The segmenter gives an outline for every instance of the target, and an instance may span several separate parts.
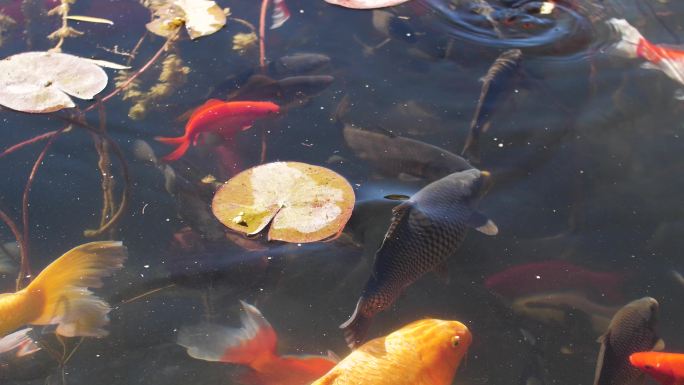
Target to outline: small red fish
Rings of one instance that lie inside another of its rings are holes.
[[[632,354],[629,358],[632,365],[647,373],[664,385],[684,385],[684,354],[659,352],[641,352]]]
[[[178,344],[186,348],[189,355],[195,358],[207,361],[215,361],[248,366],[251,370],[240,378],[241,383],[251,385],[308,385],[325,374],[336,365],[339,360],[330,352],[328,356],[308,355],[280,355],[276,354],[277,336],[275,331],[257,308],[241,301],[244,311],[241,315],[242,328],[236,329],[214,324],[205,323],[191,327],[181,328],[178,337]]]
[[[613,19],[608,20],[609,25],[620,34],[620,41],[613,45],[613,49],[617,54],[631,58],[641,58],[648,61],[641,66],[646,69],[651,69],[658,70],[664,73],[672,79],[684,85],[684,50],[653,43],[649,41],[633,26],[623,19]]]
[[[252,101],[246,101],[228,102],[216,99],[209,99],[191,115],[185,127],[185,134],[180,137],[156,137],[155,139],[162,143],[179,146],[173,152],[162,158],[165,162],[174,161],[183,156],[191,144],[196,145],[200,134],[213,131],[229,141],[238,131],[249,129],[257,119],[280,113],[280,107],[272,102]]]
[[[618,302],[623,299],[622,286],[626,276],[622,274],[610,272],[595,272],[565,261],[555,260],[546,261],[515,266],[489,276],[485,281],[485,286],[489,289],[511,299],[532,294],[538,294],[543,292],[569,290],[579,290],[589,294],[594,298],[602,298],[609,302]]]

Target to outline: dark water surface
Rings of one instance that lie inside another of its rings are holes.
[[[331,350],[343,357],[348,351],[338,325],[348,318],[368,276],[373,254],[383,237],[395,202],[382,199],[387,194],[413,194],[430,180],[380,174],[375,164],[359,159],[345,143],[342,130],[345,124],[379,133],[416,139],[460,154],[481,91],[481,78],[504,49],[521,48],[523,78],[495,109],[489,131],[482,135],[480,169],[492,171],[495,183],[479,207],[499,225],[499,235],[490,238],[472,230],[450,263],[450,283],[443,283],[432,273],[417,281],[389,311],[379,314],[370,332],[373,336],[384,335],[411,321],[425,317],[463,320],[473,332],[474,342],[454,382],[461,384],[528,384],[530,377],[547,384],[589,384],[593,378],[598,336],[581,312],[571,309],[568,323],[547,323],[511,312],[510,303],[485,288],[486,277],[512,266],[557,259],[598,271],[625,275],[622,300],[593,299],[606,306],[620,306],[632,299],[653,295],[661,304],[659,330],[670,351],[684,351],[682,296],[684,288],[671,271],[684,271],[682,256],[684,224],[681,132],[684,107],[674,96],[680,86],[662,73],[639,68],[640,61],[614,57],[607,49],[617,39],[604,22],[611,17],[626,18],[654,43],[680,44],[684,38],[684,3],[674,0],[561,0],[551,15],[530,14],[512,1],[492,0],[503,39],[467,0],[416,0],[395,8],[376,12],[345,10],[317,0],[286,0],[293,17],[281,28],[266,32],[266,57],[271,60],[294,53],[322,53],[332,61],[314,74],[334,75],[334,83],[308,100],[297,99],[281,118],[260,122],[235,138],[235,156],[241,170],[259,164],[262,129],[268,131],[266,161],[293,160],[326,166],[345,176],[356,189],[357,206],[343,238],[313,245],[272,245],[268,250],[248,251],[224,239],[221,224],[197,221],[190,200],[207,209],[211,195],[199,180],[210,173],[223,181],[233,173],[207,145],[191,148],[183,160],[172,165],[190,187],[179,197],[170,196],[158,168],[134,156],[135,140],[148,141],[159,157],[171,150],[151,138],[181,134],[184,125],[175,118],[205,101],[212,90],[225,98],[234,89],[235,78],[255,71],[257,52],[241,56],[232,50],[232,36],[247,29],[231,20],[223,31],[195,41],[180,40],[175,51],[191,69],[187,83],[137,121],[128,117],[129,102],[116,97],[106,104],[106,130],[121,147],[129,165],[132,184],[129,207],[116,235],[130,250],[126,266],[98,292],[113,305],[109,338],[86,339],[62,369],[44,352],[24,367],[0,367],[2,384],[91,384],[202,385],[235,383],[236,366],[192,360],[175,341],[178,328],[205,320],[238,327],[240,299],[257,305],[278,332],[280,352],[318,354]],[[72,247],[87,241],[82,230],[98,225],[102,203],[97,158],[90,134],[77,128],[57,139],[37,174],[30,196],[30,241],[33,266],[43,266]],[[77,1],[73,13],[110,18],[114,26],[72,23],[87,36],[66,40],[64,52],[120,62],[126,59],[96,47],[131,49],[144,32],[149,13],[135,1]],[[18,220],[24,183],[43,144],[35,144],[0,160],[0,207]],[[65,124],[54,115],[30,115],[0,110],[2,130],[0,149]],[[50,18],[29,30],[32,46],[16,30],[0,49],[1,56],[53,46],[44,37],[57,26]],[[217,1],[235,16],[258,24],[259,1]],[[204,236],[199,247],[183,252],[173,241],[174,234],[189,226]],[[165,42],[161,37],[148,37],[132,67],[139,68]],[[13,291],[15,275],[0,278],[1,291]],[[117,200],[121,189],[120,166],[114,161]],[[12,234],[2,226],[0,240],[12,241]],[[93,126],[99,123],[95,110],[85,116]],[[139,294],[162,287],[166,289],[133,301]],[[533,345],[525,341],[521,328],[536,339]]]

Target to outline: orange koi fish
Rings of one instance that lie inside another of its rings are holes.
[[[647,373],[664,385],[684,385],[684,354],[659,352],[641,352],[632,354],[629,358],[632,365]]]
[[[191,144],[196,145],[200,134],[206,132],[216,132],[229,141],[240,130],[249,129],[257,119],[279,113],[281,108],[272,102],[248,101],[227,102],[216,99],[210,99],[204,104],[197,108],[190,117],[185,127],[185,135],[178,137],[155,137],[157,141],[165,144],[177,146],[176,150],[162,158],[165,162],[174,161],[183,156]]]
[[[613,45],[613,49],[617,54],[631,58],[641,58],[648,61],[641,66],[646,69],[653,69],[661,71],[674,80],[684,85],[684,50],[656,44],[649,41],[633,26],[623,19],[613,18],[607,21],[611,27],[620,34],[621,41]]]
[[[126,248],[119,242],[103,241],[84,244],[69,251],[50,264],[25,288],[14,293],[0,294],[0,338],[25,325],[57,325],[56,334],[68,337],[102,337],[107,335],[107,331],[102,328],[109,322],[107,315],[110,309],[108,304],[87,289],[102,287],[102,278],[121,268],[126,257]]]
[[[306,355],[289,355],[281,356],[276,353],[277,336],[274,330],[256,307],[241,301],[244,312],[241,316],[242,328],[236,329],[214,324],[204,323],[193,327],[183,328],[179,331],[177,343],[186,348],[191,357],[203,360],[236,364],[248,366],[251,370],[241,377],[241,383],[255,385],[307,385],[328,372],[339,360],[330,352],[328,356]]]
[[[457,321],[449,321],[433,319],[426,319],[411,323],[384,337],[377,338],[366,343],[350,354],[325,375],[311,385],[450,385],[461,361],[466,354],[472,340],[471,333],[465,325]]]

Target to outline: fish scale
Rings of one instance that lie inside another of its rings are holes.
[[[487,224],[494,225],[474,208],[484,189],[485,181],[490,175],[474,168],[465,171],[454,173],[430,184],[421,190],[410,199],[396,207],[393,212],[393,218],[382,244],[377,252],[371,276],[366,285],[352,317],[342,326],[350,346],[355,346],[362,341],[374,315],[392,305],[406,288],[426,273],[432,271],[442,272],[449,256],[455,253],[465,238],[467,228],[475,216],[475,227]]]

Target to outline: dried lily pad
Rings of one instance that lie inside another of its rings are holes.
[[[154,20],[147,24],[146,26],[149,31],[160,36],[167,37],[171,36],[180,26],[184,24],[189,35],[193,39],[212,34],[221,29],[226,23],[227,18],[224,12],[214,1],[206,0],[169,0],[167,3],[159,7],[154,10]]]
[[[324,0],[329,3],[347,8],[358,9],[374,9],[395,6],[406,2],[410,0]]]
[[[106,87],[108,78],[104,70],[89,60],[80,57],[62,53],[46,52],[28,52],[10,56],[0,62],[0,105],[23,112],[38,113],[44,113],[53,112],[61,109],[75,107],[74,103],[68,95],[81,99],[91,99]]]
[[[271,222],[268,239],[297,243],[313,242],[332,237],[341,232],[351,215],[355,200],[354,191],[345,178],[327,168],[296,162],[276,162],[258,166],[242,172],[231,179],[218,189],[213,199],[212,208],[214,215],[225,225],[231,229],[249,235],[257,234]]]

